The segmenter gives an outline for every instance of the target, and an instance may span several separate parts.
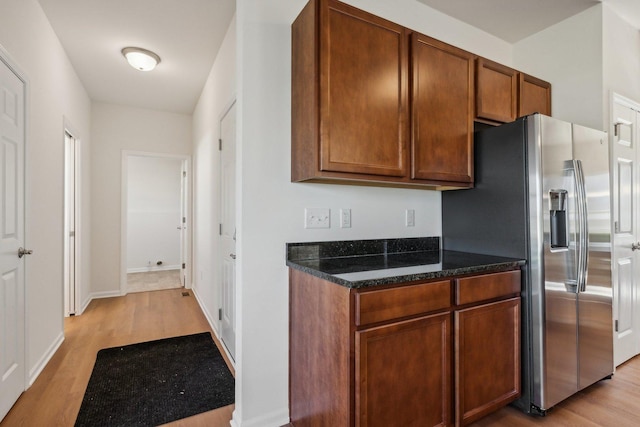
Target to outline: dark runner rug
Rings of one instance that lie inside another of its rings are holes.
[[[235,382],[209,332],[196,334],[100,350],[81,405],[75,426],[156,426],[234,403]]]

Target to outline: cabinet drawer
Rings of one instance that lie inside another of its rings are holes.
[[[456,304],[461,305],[502,297],[520,292],[521,288],[521,273],[519,269],[514,271],[504,272],[464,278],[456,279]]]
[[[356,322],[357,326],[414,315],[447,308],[451,306],[451,284],[449,280],[399,287],[373,291],[367,291],[356,294]]]

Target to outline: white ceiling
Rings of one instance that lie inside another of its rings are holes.
[[[635,27],[640,29],[640,0],[416,0],[420,2],[498,37],[510,43],[514,43],[525,38],[599,3],[604,2],[611,6],[616,12]]]
[[[91,99],[95,101],[189,114],[193,111],[235,10],[235,0],[39,0],[42,7],[88,93]],[[162,58],[159,65],[153,72],[142,72],[131,68],[121,54],[121,49],[128,46],[141,47],[155,52]]]
[[[235,10],[235,0],[38,0],[92,100],[102,102],[188,114],[192,113]],[[637,28],[640,28],[640,0],[416,0],[422,3],[481,29],[508,42],[513,43],[603,1]],[[128,65],[120,52],[125,46],[136,46],[155,51],[163,60],[153,72],[142,72],[135,70]]]

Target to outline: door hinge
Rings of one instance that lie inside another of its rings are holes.
[[[218,312],[219,316],[218,315],[220,321],[221,319],[222,321],[222,308],[219,308],[219,314]]]
[[[218,140],[219,144],[219,151],[223,150],[222,149],[222,140],[221,138]]]
[[[185,224],[186,222],[186,217],[182,217],[182,223]]]
[[[186,178],[187,174],[187,172],[185,171],[182,172],[184,178]]]
[[[186,263],[182,263],[182,269],[186,269]]]
[[[619,123],[614,123],[614,136],[617,137],[618,135],[618,126],[621,124]]]
[[[615,332],[618,332],[619,329],[618,320],[615,320],[614,325],[615,323],[614,329],[615,327]]]
[[[222,235],[222,225],[220,222],[219,227],[219,235]]]

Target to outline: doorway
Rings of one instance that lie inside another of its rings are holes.
[[[25,344],[28,333],[26,328],[25,307],[26,284],[25,275],[27,261],[25,255],[29,254],[25,240],[25,153],[27,106],[27,81],[9,58],[7,53],[0,45],[0,182],[0,204],[1,208],[0,235],[0,384],[0,421],[6,415],[26,387],[28,372],[26,368]]]
[[[187,287],[189,278],[189,262],[190,228],[188,222],[189,191],[188,174],[189,160],[187,156],[132,152],[124,152],[123,156],[122,223],[122,293],[150,291],[183,287]]]
[[[80,142],[69,129],[69,126],[65,125],[64,136],[64,151],[65,155],[64,178],[65,183],[64,202],[64,269],[64,317],[75,315],[79,306],[78,297],[78,267],[80,263],[79,239],[78,219],[80,218],[79,211],[80,204],[78,198],[80,193],[78,180],[79,174],[79,158]]]
[[[236,196],[235,191],[236,175],[236,115],[235,102],[233,102],[220,119],[220,137],[219,141],[220,159],[220,188],[218,204],[220,209],[219,250],[221,293],[221,305],[219,313],[219,319],[221,323],[221,339],[233,360],[235,360],[235,341],[236,331],[235,322],[236,312],[235,308],[236,294],[236,239],[237,235],[236,222]]]

